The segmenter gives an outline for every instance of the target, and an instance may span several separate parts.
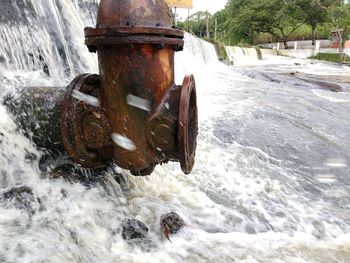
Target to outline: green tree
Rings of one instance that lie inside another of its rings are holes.
[[[328,18],[331,23],[335,28],[337,36],[339,43],[339,53],[343,55],[343,31],[345,31],[350,25],[350,6],[349,4],[345,4],[342,0],[333,0],[334,2],[329,6],[327,10]]]
[[[205,37],[206,35],[206,12],[200,11],[193,14],[184,22],[178,22],[178,27],[189,32],[194,34],[199,37]],[[208,18],[210,22],[212,20],[212,16],[209,12],[208,14]],[[212,30],[213,30],[210,26],[210,35],[212,35]]]
[[[315,45],[316,39],[316,32],[317,26],[323,23],[327,22],[327,13],[329,6],[330,8],[331,3],[334,3],[334,0],[299,0],[297,4],[300,8],[302,11],[302,15],[304,16],[304,20],[306,24],[310,26],[312,30],[312,45]]]
[[[270,34],[279,40],[283,41],[285,48],[288,48],[287,41],[288,37],[298,29],[301,25],[305,23],[305,16],[302,11],[302,7],[298,4],[300,0],[262,0],[258,1],[254,0],[229,0],[227,7],[229,14],[227,23],[232,33],[237,36],[248,38],[253,43],[254,36],[259,33],[268,33]]]
[[[217,39],[223,41],[225,41],[227,34],[226,22],[227,16],[227,9],[222,9],[213,15],[211,19],[209,21],[209,26],[210,30],[214,31],[213,34],[215,37],[215,20],[217,23],[216,22],[217,29]]]

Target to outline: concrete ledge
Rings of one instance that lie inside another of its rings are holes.
[[[277,50],[273,49],[260,49],[261,55],[262,55],[262,59],[265,59],[272,56],[278,56],[278,54]]]
[[[279,55],[286,56],[294,58],[297,58],[304,59],[317,55],[317,51],[314,49],[302,49],[296,50],[292,49],[290,50],[279,50],[278,53]]]
[[[243,62],[246,63],[250,61],[255,61],[260,60],[262,59],[260,50],[257,48],[246,48],[235,46],[226,46],[225,48],[229,59],[230,61],[238,64]]]
[[[305,49],[284,49],[280,50],[272,49],[247,48],[235,46],[227,46],[225,47],[229,60],[235,64],[242,64],[251,63],[255,61],[263,59],[267,59],[273,56],[284,56],[294,58],[305,59],[316,56],[319,53],[338,53],[340,49],[332,48],[321,48],[318,52],[315,48]],[[350,48],[345,48],[344,52],[350,56]]]
[[[296,42],[298,48],[307,49],[312,49],[316,47],[312,45],[312,41],[310,40],[306,40],[304,41],[288,41],[287,43],[289,48],[294,48]],[[330,48],[332,45],[332,41],[330,40],[325,39],[321,40],[316,40],[318,41],[321,48]],[[268,48],[272,49],[273,48],[277,49],[278,43],[268,43],[266,44],[259,44],[260,47],[264,48]],[[284,44],[280,42],[279,45],[280,50],[283,49],[284,49]]]

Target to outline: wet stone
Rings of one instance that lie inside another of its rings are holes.
[[[25,150],[25,161],[28,163],[34,163],[37,159],[37,155],[34,153],[30,152],[27,150]]]
[[[64,164],[66,165],[62,165],[55,168],[50,172],[49,177],[52,179],[57,179],[62,178],[67,181],[73,183],[84,182],[85,179],[86,181],[86,176],[79,170],[73,165],[69,164]]]
[[[78,169],[78,167],[68,159],[68,157],[64,155],[61,155],[58,153],[47,152],[45,155],[43,155],[39,161],[39,168],[43,173],[44,177],[48,176],[51,179],[63,179],[72,183],[83,182],[86,178],[81,169]]]
[[[175,212],[171,212],[167,214],[161,216],[161,222],[160,224],[162,228],[163,232],[163,233],[168,240],[170,241],[169,234],[175,234],[177,233],[184,227],[185,223],[183,219],[176,213]]]
[[[312,221],[313,228],[314,226],[314,231],[313,229],[312,233],[315,237],[320,239],[324,237],[326,232],[325,226],[324,226],[323,222],[314,221],[313,223]]]
[[[13,206],[18,209],[22,209],[27,211],[32,214],[36,213],[35,212],[35,207],[34,209],[35,204],[40,203],[40,200],[35,197],[31,188],[27,186],[20,186],[18,187],[14,187],[0,195],[0,201],[2,201],[7,206]]]
[[[51,180],[62,179],[71,183],[80,183],[87,187],[93,187],[104,182],[105,182],[106,174],[109,170],[99,169],[94,169],[84,168],[77,166],[73,164],[65,164],[53,168],[50,172],[45,174],[44,176],[48,176]],[[119,184],[119,183],[114,177],[113,179]]]
[[[138,220],[134,219],[128,219],[123,223],[122,228],[122,236],[124,240],[141,239],[146,237],[148,233],[148,227],[142,222]]]

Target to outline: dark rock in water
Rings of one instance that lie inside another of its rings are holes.
[[[88,178],[83,172],[83,168],[79,169],[79,167],[69,160],[68,156],[62,154],[49,152],[44,154],[39,161],[39,168],[43,173],[43,177],[48,177],[51,179],[63,179],[72,183],[85,182]]]
[[[123,223],[122,230],[122,236],[124,240],[139,239],[144,238],[147,236],[148,232],[148,228],[145,224],[138,220],[134,219],[128,219]]]
[[[35,197],[31,188],[27,186],[20,186],[18,187],[14,187],[11,189],[2,194],[2,196],[0,200],[2,199],[4,203],[11,204],[16,208],[18,209],[22,209],[27,211],[31,214],[34,214],[35,212],[33,205],[34,204],[38,202],[40,203],[40,200],[36,198]]]
[[[10,199],[16,198],[16,199],[20,198],[24,195],[27,195],[33,197],[33,193],[31,188],[27,186],[21,186],[19,187],[15,187],[8,191],[4,193],[3,194],[3,198],[7,200]]]
[[[55,179],[62,178],[70,182],[75,183],[79,182],[83,182],[86,178],[82,172],[76,169],[74,165],[68,164],[64,165],[62,165],[57,167],[51,172],[50,173],[50,178]]]
[[[164,234],[166,238],[170,241],[171,241],[169,235],[170,234],[175,234],[177,233],[184,227],[185,223],[183,219],[176,213],[175,212],[171,212],[167,214],[161,216],[161,223],[160,223]]]
[[[53,163],[46,167],[43,176],[54,180],[57,179],[63,179],[71,183],[80,183],[88,187],[94,186],[99,183],[101,183],[106,176],[107,170],[101,169],[95,169],[83,168],[72,163]]]
[[[6,58],[2,55],[0,55],[0,63],[5,63],[6,62]]]
[[[313,235],[319,239],[323,238],[325,236],[326,230],[324,225],[323,222],[314,221],[313,223],[312,221],[313,227],[314,225],[314,230],[312,232]]]
[[[89,188],[98,185],[104,187],[107,193],[112,189],[117,189],[112,186],[114,182],[120,185],[121,184],[126,185],[126,180],[124,176],[113,169],[113,166],[106,168],[95,169],[85,168],[72,162],[66,154],[47,152],[40,158],[39,163],[39,168],[42,172],[41,177],[44,178],[48,178],[53,180],[62,179],[71,183],[80,183]],[[110,178],[113,181],[109,181]]]
[[[67,165],[70,165],[71,167],[75,166],[72,164],[74,164],[65,153],[55,152],[46,150],[44,154],[41,157],[39,161],[39,169],[44,173],[50,172],[54,170],[59,167],[63,167],[65,170]]]
[[[343,90],[342,86],[341,86],[336,83],[343,82],[345,82],[344,83],[348,81],[348,79],[343,80],[345,79],[339,78],[342,76],[333,76],[332,79],[333,82],[329,82],[329,80],[327,79],[321,79],[323,78],[317,75],[301,73],[297,71],[295,72],[290,72],[289,75],[294,77],[305,82],[311,83],[316,85],[320,87],[320,89],[327,90],[334,92],[343,92]]]
[[[37,159],[37,155],[35,153],[29,152],[29,151],[25,149],[25,161],[28,163],[32,163],[36,161]]]

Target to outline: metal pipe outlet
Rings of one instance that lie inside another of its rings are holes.
[[[61,132],[65,149],[75,161],[87,167],[95,168],[104,164],[106,160],[113,159],[118,166],[129,170],[136,175],[149,175],[156,165],[170,161],[179,161],[184,174],[190,173],[194,164],[198,123],[195,80],[192,75],[185,77],[182,86],[174,85],[174,53],[183,49],[183,32],[172,27],[172,14],[164,0],[101,0],[98,13],[96,28],[85,28],[86,44],[91,52],[97,52],[99,64],[99,75],[80,74],[69,86],[62,105],[61,118]]]

